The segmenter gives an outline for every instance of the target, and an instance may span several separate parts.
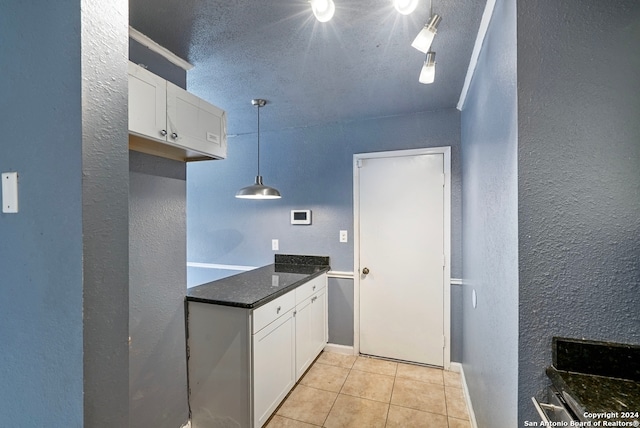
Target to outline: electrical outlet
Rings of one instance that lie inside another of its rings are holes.
[[[340,230],[339,237],[339,239],[341,243],[345,243],[348,242],[348,231],[346,230]]]
[[[279,240],[277,239],[272,239],[272,250],[275,251],[279,250]]]

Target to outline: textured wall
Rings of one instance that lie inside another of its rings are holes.
[[[178,428],[188,420],[184,300],[186,289],[186,167],[184,163],[130,151],[130,324],[130,425],[136,427]]]
[[[123,0],[104,3],[85,0],[80,2],[82,34],[82,177],[83,289],[84,425],[94,427],[125,426],[128,422],[128,297],[129,291],[128,260],[128,165],[127,68],[128,2]]]
[[[352,159],[354,153],[442,146],[452,146],[452,277],[459,277],[461,271],[460,238],[460,215],[459,112],[452,110],[280,131],[261,133],[261,173],[266,184],[278,188],[284,196],[281,200],[269,201],[238,200],[234,197],[237,190],[252,183],[256,172],[256,134],[240,135],[229,139],[229,154],[227,160],[193,163],[188,165],[187,205],[188,217],[188,261],[195,262],[258,266],[273,263],[272,239],[279,238],[280,253],[329,255],[332,269],[338,271],[353,271],[353,183]],[[339,338],[342,344],[353,344],[353,313],[338,311],[338,306],[345,311],[353,307],[353,281],[340,281],[341,292],[330,291],[330,338]],[[289,219],[291,209],[312,209],[312,226],[292,226]],[[215,274],[198,268],[189,268],[189,285],[196,285],[195,280],[214,279]],[[349,243],[340,243],[338,237],[340,229],[349,230]],[[261,112],[261,122],[269,122],[269,110],[278,107],[268,105]]]
[[[519,195],[520,332],[519,359],[519,411],[521,421],[535,417],[529,400],[532,395],[541,396],[546,383],[544,368],[551,363],[551,337],[555,335],[640,344],[640,317],[638,310],[640,283],[640,100],[640,2],[633,0],[618,1],[614,4],[598,1],[543,0],[535,2],[518,1]]]
[[[131,427],[178,428],[186,422],[189,415],[187,386],[184,300],[186,286],[186,164],[132,151],[129,157],[130,190],[129,195],[130,265],[129,334],[131,338],[129,365],[130,423]],[[134,63],[144,63],[150,71],[182,87],[186,80],[186,72],[131,39],[129,57]]]
[[[498,0],[462,114],[462,143],[461,147],[463,190],[463,356],[462,361],[475,413],[479,427],[512,428],[517,426],[518,350],[518,285],[517,148],[516,31],[516,0]],[[477,293],[477,308],[473,308],[471,295],[474,288]]]
[[[95,2],[62,1],[54,3],[2,2],[0,17],[0,61],[3,77],[0,81],[0,111],[4,135],[0,144],[0,171],[19,172],[19,214],[0,214],[0,338],[0,426],[124,426],[128,425],[127,302],[128,297],[127,154],[126,121],[126,4],[120,1],[103,6]]]

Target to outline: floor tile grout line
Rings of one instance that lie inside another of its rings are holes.
[[[395,383],[396,383],[398,368],[396,364],[396,371],[394,377],[394,379],[391,392],[391,396],[389,400],[388,408],[387,409],[387,413],[384,426],[386,427],[388,423],[389,415],[391,408],[391,403],[393,398],[393,394],[395,387]]]
[[[351,372],[350,368],[349,371],[342,384],[339,391],[338,391],[330,409],[322,424],[322,427],[324,427],[334,407],[337,400],[340,395],[345,383],[346,383],[346,380]]]
[[[380,403],[387,405],[387,412],[384,427],[388,424],[391,407],[391,402],[393,397],[393,393],[397,385],[398,378],[406,379],[424,384],[441,385],[445,394],[445,403],[446,415],[442,415],[447,419],[447,426],[450,426],[450,419],[455,419],[461,421],[468,421],[468,419],[463,419],[449,415],[449,410],[450,404],[446,394],[447,390],[461,390],[462,388],[456,385],[445,385],[444,370],[441,369],[443,373],[443,380],[442,384],[415,379],[411,377],[407,377],[399,376],[399,363],[394,364],[394,376],[386,375],[392,377],[393,381],[391,391],[391,395],[388,402],[380,401],[358,396],[352,396],[362,400]],[[340,395],[351,396],[350,394],[343,394],[342,392],[349,376],[353,370],[366,373],[372,373],[380,375],[386,374],[373,371],[366,371],[355,368],[359,356],[354,356],[356,357],[350,365],[350,367],[345,367],[344,362],[337,362],[334,364],[330,364],[326,361],[319,361],[319,358],[315,360],[311,366],[318,364],[343,368],[347,370],[347,374],[334,398],[330,408],[321,426],[325,426],[330,415],[333,410]],[[335,392],[325,390],[321,388],[305,385],[307,387],[319,392]],[[400,407],[424,412],[424,410],[398,405]],[[278,408],[281,407],[288,398],[290,394],[289,393]],[[282,416],[286,419],[302,422],[296,419],[293,419]],[[367,357],[374,360],[377,358]],[[276,408],[274,415],[278,412]],[[319,425],[312,424],[314,427]]]

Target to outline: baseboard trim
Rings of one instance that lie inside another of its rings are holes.
[[[455,362],[451,362],[450,371],[457,372],[461,374],[461,381],[465,400],[469,414],[470,421],[472,428],[478,428],[478,427],[469,392],[463,367],[461,363]]]
[[[336,353],[346,355],[354,355],[354,347],[352,346],[341,345],[335,344],[327,343],[324,348],[324,351]]]

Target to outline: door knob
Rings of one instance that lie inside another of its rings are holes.
[[[362,274],[365,275],[369,274],[370,271],[369,268],[366,267],[362,269]]]

